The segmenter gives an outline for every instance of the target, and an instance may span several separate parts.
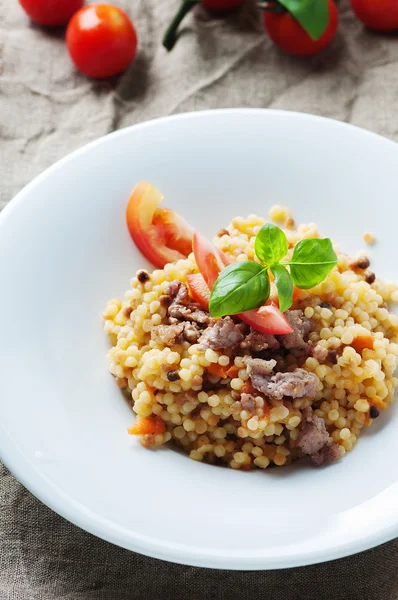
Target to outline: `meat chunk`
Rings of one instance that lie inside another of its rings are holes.
[[[340,446],[332,441],[330,437],[328,442],[323,447],[320,451],[311,456],[312,462],[318,466],[330,463],[340,458]]]
[[[243,357],[243,361],[246,366],[248,373],[251,378],[254,376],[264,377],[268,376],[272,373],[274,368],[276,364],[276,360],[269,360],[269,361],[258,358],[254,358],[247,356]]]
[[[211,323],[213,319],[207,311],[202,310],[198,304],[192,300],[185,284],[178,280],[174,280],[168,285],[167,294],[172,300],[168,309],[168,315],[171,323],[178,323],[178,321],[193,321],[203,325]]]
[[[240,401],[243,409],[249,411],[247,412],[252,412],[255,410],[256,406],[255,398],[250,394],[244,393],[242,393]]]
[[[276,364],[275,360],[266,361],[261,359],[256,359],[249,357],[245,357],[244,359],[253,387],[266,395],[270,396],[275,399],[281,399],[285,396],[293,398],[298,398],[307,397],[311,398],[315,397],[319,380],[315,374],[310,373],[303,369],[296,369],[292,372],[288,372],[272,374]]]
[[[182,322],[181,324],[163,325],[158,325],[152,328],[151,333],[151,339],[156,342],[162,344],[166,346],[170,346],[176,343],[178,343],[177,340],[182,333],[184,329],[184,325]]]
[[[311,410],[306,413],[308,415],[303,423],[296,441],[298,447],[306,454],[313,455],[319,452],[329,441],[330,437],[328,432],[327,432],[324,419],[319,417]]]
[[[269,360],[269,361],[258,358],[246,357],[243,358],[244,365],[245,364],[253,386],[255,388],[264,394],[269,395],[269,388],[270,376],[273,372],[274,368],[277,364],[275,360]]]
[[[184,296],[185,298],[185,291],[188,295],[188,291],[186,287],[181,281],[177,280],[173,280],[173,281],[169,283],[169,285],[167,289],[167,295],[171,296],[172,298],[176,298],[182,287],[182,293],[178,300],[181,304],[181,302]]]
[[[300,349],[305,350],[307,347],[306,337],[311,329],[311,321],[305,317],[302,310],[288,310],[285,314],[294,331],[291,333],[278,336],[280,343],[287,349]]]
[[[227,316],[218,320],[204,331],[199,341],[200,348],[205,349],[210,348],[214,350],[220,350],[234,347],[243,340],[243,335],[240,330],[229,316]]]
[[[322,346],[318,344],[319,345],[313,346],[308,347],[311,348],[310,354],[319,362],[324,362],[328,357],[329,351],[325,348]]]
[[[295,444],[306,454],[310,455],[314,464],[319,465],[327,464],[340,458],[340,448],[333,440],[326,429],[324,419],[319,417],[308,407],[304,414],[305,418]]]
[[[190,322],[188,321],[184,323],[184,327],[183,334],[184,339],[192,344],[195,344],[199,339],[202,333],[202,331],[195,322]]]
[[[170,306],[168,310],[168,315],[171,323],[175,323],[182,320],[191,321],[202,324],[209,324],[213,320],[209,313],[200,309],[195,303],[188,305],[178,304],[173,302]]]
[[[278,349],[280,345],[276,337],[270,334],[265,334],[257,331],[251,328],[250,332],[241,343],[241,348],[246,348],[254,352],[259,352],[266,349]]]
[[[298,368],[291,372],[277,373],[268,381],[268,395],[276,399],[281,399],[285,396],[293,398],[304,398],[302,397],[315,398],[319,380],[315,374],[307,372],[305,369]],[[255,388],[256,387],[253,381],[252,382]]]

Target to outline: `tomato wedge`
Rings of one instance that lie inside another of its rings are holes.
[[[189,275],[187,277],[187,282],[190,294],[197,303],[203,308],[207,311],[210,298],[210,290],[205,281],[200,273]]]
[[[135,187],[129,198],[126,211],[126,219],[129,232],[134,242],[145,258],[158,268],[163,268],[167,263],[187,257],[192,250],[192,238],[194,231],[185,220],[172,210],[165,208],[157,208],[164,197],[155,187],[146,182],[139,182]]]
[[[207,238],[198,232],[195,232],[193,238],[193,249],[196,263],[203,278],[210,289],[214,286],[220,272],[231,262],[227,256],[220,250],[213,245]]]
[[[255,310],[245,312],[238,314],[239,318],[254,329],[263,333],[277,335],[293,333],[293,329],[284,314],[275,305],[269,304],[271,305],[265,305]]]
[[[195,232],[193,240],[193,247],[195,259],[204,281],[199,284],[199,280],[192,285],[195,290],[195,300],[207,308],[210,297],[210,290],[213,286],[221,270],[231,262],[226,255],[207,240],[202,234]],[[271,304],[236,315],[243,321],[258,331],[269,334],[285,334],[292,333],[293,329],[284,314],[275,305]],[[207,289],[203,286],[204,282],[208,285]],[[188,277],[187,279],[191,290],[191,285]]]

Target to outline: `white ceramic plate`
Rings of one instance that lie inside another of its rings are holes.
[[[398,216],[398,146],[376,135],[344,124],[302,114],[260,110],[225,110],[184,115],[145,123],[107,136],[60,161],[25,188],[0,215],[0,312],[1,316],[0,439],[1,457],[20,481],[52,509],[89,532],[126,548],[167,560],[193,565],[234,569],[265,569],[298,566],[337,558],[375,546],[398,535],[398,410],[393,406],[362,437],[353,452],[331,467],[318,469],[303,465],[246,473],[199,464],[170,449],[147,451],[126,432],[134,416],[107,370],[106,355],[108,344],[99,316],[108,298],[121,297],[135,271],[146,264],[133,245],[123,221],[128,195],[137,180],[148,179],[165,193],[165,204],[182,213],[194,226],[210,236],[237,214],[265,214],[274,202],[290,206],[298,222],[317,221],[323,234],[340,240],[343,249],[353,252],[364,246],[362,235],[366,229],[375,233],[379,241],[372,252],[376,274],[397,280],[396,235]]]

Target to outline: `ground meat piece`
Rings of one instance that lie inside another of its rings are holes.
[[[275,399],[282,399],[285,395],[292,398],[315,397],[319,380],[317,376],[302,369],[296,369],[292,372],[277,373],[272,375],[273,370],[276,364],[275,360],[267,361],[249,357],[245,357],[244,359],[253,387],[266,395],[270,396]]]
[[[187,288],[184,283],[178,280],[174,280],[169,284],[167,292],[168,296],[172,298],[171,304],[168,309],[168,315],[171,323],[177,323],[182,320],[187,321],[193,321],[204,325],[210,323],[214,320],[207,311],[202,310],[198,304],[192,301]],[[192,328],[188,333],[188,336],[193,337]]]
[[[318,466],[331,463],[340,458],[340,446],[333,442],[331,438],[329,438],[328,442],[317,452],[311,456],[312,462]]]
[[[314,346],[312,351],[312,355],[318,362],[322,362],[326,360],[328,357],[329,351],[324,347],[318,344],[319,345]]]
[[[244,393],[242,393],[240,401],[243,408],[245,410],[252,412],[255,410],[256,406],[255,398],[250,394]]]
[[[320,451],[331,439],[326,429],[324,419],[319,417],[309,408],[305,413],[305,420],[303,421],[301,429],[296,440],[296,444],[305,454],[314,455]]]
[[[175,323],[182,320],[198,322],[200,324],[210,324],[213,320],[209,313],[200,309],[195,303],[189,305],[177,304],[173,302],[170,306],[168,310],[168,314],[171,323]]]
[[[241,343],[241,348],[247,348],[255,352],[259,352],[268,348],[273,349],[278,349],[280,345],[276,337],[270,334],[265,334],[257,331],[251,328],[250,333]]]
[[[173,280],[173,281],[169,283],[167,290],[167,295],[171,296],[172,298],[176,297],[179,291],[181,286],[184,285],[181,281],[177,280]]]
[[[184,324],[180,324],[164,325],[158,325],[152,328],[151,333],[151,339],[156,342],[162,344],[166,346],[170,346],[177,343],[177,339],[184,330]]]
[[[280,343],[287,349],[301,349],[305,350],[307,347],[307,343],[305,339],[311,329],[311,321],[305,317],[302,310],[288,310],[285,314],[294,331],[292,333],[278,336]]]
[[[184,339],[192,344],[195,344],[199,339],[202,333],[202,332],[198,327],[196,323],[190,322],[185,322],[184,325],[183,335]]]
[[[276,364],[277,364],[275,360],[271,360],[267,361],[259,358],[245,357],[244,356],[243,361],[245,364],[253,386],[262,393],[269,395],[269,388],[270,376]]]
[[[243,361],[247,368],[248,373],[250,377],[254,376],[258,376],[265,377],[271,375],[276,364],[276,360],[271,360],[267,361],[259,358],[253,358],[249,356],[243,357]]]
[[[200,346],[203,350],[209,348],[216,350],[231,348],[237,345],[243,340],[243,336],[241,332],[230,317],[226,316],[218,320],[212,325],[209,326],[203,333],[199,341]]]
[[[315,374],[307,372],[306,370],[298,368],[291,372],[277,373],[269,379],[268,386],[268,392],[263,391],[275,399],[281,399],[285,396],[293,398],[304,398],[302,397],[315,398],[319,380]],[[256,387],[256,386],[252,379],[253,386]]]

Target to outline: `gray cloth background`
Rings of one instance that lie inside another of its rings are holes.
[[[116,0],[132,17],[139,35],[139,52],[135,61],[122,77],[112,82],[92,82],[75,72],[68,57],[61,32],[48,32],[30,24],[16,0],[0,0],[0,207],[4,206],[29,180],[67,153],[106,133],[150,118],[185,111],[224,107],[268,107],[311,112],[357,124],[394,139],[398,138],[397,100],[398,96],[398,37],[376,35],[364,30],[353,17],[346,0],[339,1],[340,27],[335,43],[321,55],[310,60],[300,60],[281,54],[264,35],[258,16],[250,5],[224,20],[210,20],[203,10],[186,19],[179,43],[169,56],[161,46],[161,35],[178,4],[178,0]],[[267,572],[228,572],[177,566],[141,556],[113,546],[86,533],[65,521],[39,502],[2,467],[0,471],[0,600],[247,600],[267,599],[398,600],[398,540],[359,555],[330,563],[297,569]]]

